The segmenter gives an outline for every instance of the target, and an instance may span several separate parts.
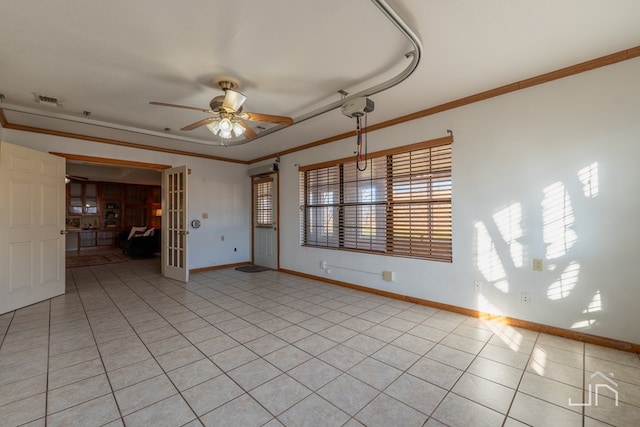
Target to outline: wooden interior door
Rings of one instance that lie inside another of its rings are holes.
[[[186,166],[181,166],[164,170],[163,175],[163,190],[164,200],[162,236],[163,245],[162,258],[162,271],[164,276],[187,283],[189,278],[188,259],[188,248],[187,183],[188,171]]]
[[[0,210],[0,314],[20,308],[65,293],[65,159],[42,152],[11,144],[0,142],[0,202],[4,205]]]

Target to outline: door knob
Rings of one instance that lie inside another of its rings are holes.
[[[60,234],[63,235],[69,234],[68,233],[68,231],[66,230],[60,230]]]

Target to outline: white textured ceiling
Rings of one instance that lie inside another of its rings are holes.
[[[22,0],[0,2],[0,93],[5,96],[1,106],[8,123],[74,133],[247,161],[352,130],[355,124],[335,110],[239,146],[223,147],[205,127],[183,133],[180,128],[208,116],[204,112],[149,106],[149,100],[207,108],[212,97],[223,93],[212,85],[211,78],[230,75],[241,82],[240,91],[246,94],[245,111],[299,117],[319,107],[340,99],[338,89],[353,93],[386,80],[409,65],[404,55],[412,45],[370,0],[334,0],[312,1],[288,0],[191,0],[179,2],[171,0],[59,0],[53,1]],[[636,0],[396,0],[387,2],[410,25],[422,41],[423,55],[417,70],[401,84],[373,96],[375,111],[368,116],[370,125],[560,68],[640,45],[640,3]],[[59,98],[60,107],[44,106],[35,102],[36,94]],[[82,112],[92,112],[87,119]]]

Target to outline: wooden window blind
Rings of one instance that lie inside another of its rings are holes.
[[[355,159],[345,159],[300,168],[301,245],[370,252],[398,256],[452,262],[452,214],[451,203],[452,191],[451,168],[452,136],[370,154],[364,172],[357,169]]]
[[[335,166],[307,171],[304,175],[305,179],[303,195],[304,201],[302,234],[304,244],[316,246],[339,247],[339,221],[341,166]]]
[[[256,178],[254,181],[254,185],[255,201],[254,205],[255,211],[255,219],[257,226],[269,226],[273,225],[273,178]]]

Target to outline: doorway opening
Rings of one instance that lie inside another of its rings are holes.
[[[162,193],[162,172],[170,166],[105,158],[100,158],[61,153],[51,153],[66,158],[66,249],[67,266],[81,265],[93,262],[106,264],[130,259],[157,258],[157,267],[160,271],[162,248],[161,239],[163,208]],[[133,234],[140,239],[133,242],[128,242],[134,229],[141,234]]]

